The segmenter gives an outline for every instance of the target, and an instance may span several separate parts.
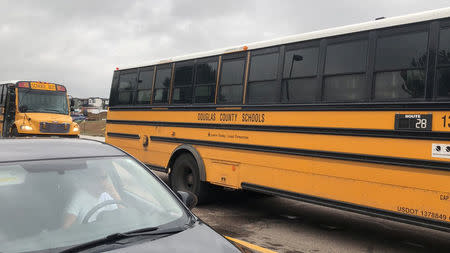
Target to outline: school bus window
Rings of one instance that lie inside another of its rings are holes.
[[[132,100],[133,98],[132,94],[136,88],[137,78],[137,71],[132,71],[134,72],[128,72],[122,73],[120,74],[118,92],[118,103],[123,105],[132,104]]]
[[[153,97],[154,95],[153,103],[167,103],[168,101],[169,95],[169,91],[171,79],[171,67],[169,66],[157,66],[156,78],[155,83],[155,87]]]
[[[315,101],[319,88],[316,76],[317,74],[317,68],[319,51],[318,47],[310,47],[308,48],[304,48],[291,50],[287,50],[285,54],[284,63],[282,85],[282,103],[303,103]]]
[[[138,87],[136,102],[136,104],[150,104],[151,93],[153,80],[153,72],[154,74],[153,67],[150,69],[141,69],[139,74]]]
[[[186,63],[178,63],[176,64],[174,80],[172,98],[172,103],[187,104],[192,102],[193,81],[194,75],[194,62],[188,62]]]
[[[377,43],[375,63],[375,90],[374,95],[375,99],[380,100],[411,99],[418,98],[424,98],[425,92],[425,69],[427,61],[427,54],[428,32],[415,32],[378,38]]]
[[[327,46],[324,76],[324,97],[325,101],[335,102],[350,101],[360,101],[368,99],[367,88],[367,84],[365,74],[367,62],[368,40],[358,40],[356,41],[344,42],[333,44]]]
[[[257,103],[275,102],[279,102],[279,97],[280,85],[277,80],[279,52],[278,46],[277,48],[269,49],[270,53],[264,53],[267,49],[253,51],[250,61],[249,78],[247,88],[247,93],[248,103],[252,104]],[[270,52],[271,51],[276,51],[274,52]]]
[[[134,90],[136,87],[136,82],[137,72],[133,73],[125,73],[120,75],[119,84],[119,89],[122,90]]]
[[[216,84],[217,74],[217,68],[218,64],[217,61],[213,61],[209,62],[198,63],[196,66],[196,79],[194,91],[194,103],[214,103],[215,95]]]
[[[125,92],[119,92],[118,95],[119,93],[118,100],[118,104],[126,105],[127,104],[131,104],[132,94],[132,92],[128,92],[129,91]]]
[[[445,28],[440,31],[439,43],[438,58],[437,72],[438,92],[437,96],[441,98],[450,98],[450,28]]]
[[[238,58],[236,59],[222,60],[222,66],[221,77],[219,87],[218,99],[218,103],[241,104],[242,102],[244,74],[245,62],[245,58]]]
[[[4,103],[6,95],[6,91],[3,91],[5,85],[0,85],[0,105],[4,105]]]
[[[113,75],[113,77],[110,92],[110,101],[109,105],[112,106],[114,106],[118,104],[118,94],[119,76],[120,72],[119,71],[115,71]]]

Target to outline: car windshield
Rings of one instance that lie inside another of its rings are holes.
[[[0,243],[0,252],[36,252],[40,251],[51,252],[60,250],[65,247],[72,246],[102,238],[111,234],[151,227],[158,227],[164,229],[174,229],[183,227],[190,222],[189,215],[177,200],[157,178],[134,160],[127,157],[115,157],[111,158],[79,159],[69,159],[8,163],[0,163]]]
[[[69,113],[66,94],[65,92],[57,91],[31,90],[33,89],[19,89],[19,106],[27,106],[26,112],[56,113],[61,114],[67,114]]]

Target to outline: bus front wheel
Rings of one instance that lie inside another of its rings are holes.
[[[19,134],[16,126],[14,126],[11,128],[10,135],[9,133],[10,137],[17,137],[21,136]]]
[[[182,191],[189,191],[195,194],[198,199],[198,203],[204,203],[208,201],[210,197],[210,186],[207,182],[202,182],[200,179],[199,171],[197,163],[193,156],[187,153],[183,153],[175,161],[171,172],[169,177],[170,179],[171,188],[175,191],[181,190]]]

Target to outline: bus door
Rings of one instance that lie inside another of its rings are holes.
[[[15,87],[13,86],[4,85],[3,92],[6,92],[5,101],[4,111],[3,116],[3,125],[2,136],[4,137],[8,137],[10,129],[15,119]]]

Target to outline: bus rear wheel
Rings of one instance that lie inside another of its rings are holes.
[[[211,188],[209,184],[200,180],[200,176],[198,166],[196,161],[192,155],[186,153],[180,155],[175,161],[171,172],[169,177],[170,181],[171,187],[174,191],[178,191],[178,190],[191,192],[196,195],[198,199],[198,203],[204,203],[210,200],[211,194]]]

